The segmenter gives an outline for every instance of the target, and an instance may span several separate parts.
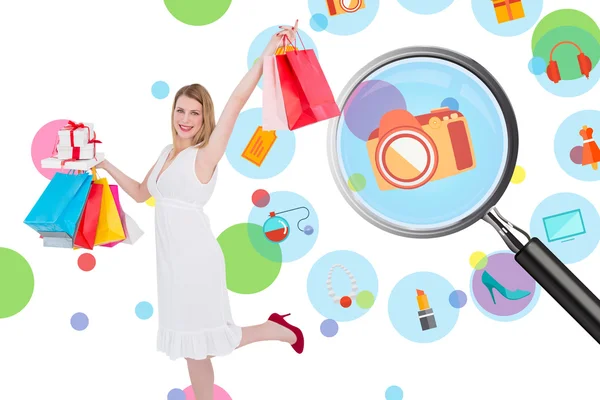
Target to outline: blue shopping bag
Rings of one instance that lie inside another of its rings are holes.
[[[52,179],[24,221],[29,226],[43,236],[54,237],[73,238],[74,236],[90,190],[92,182],[92,176],[87,173],[82,174],[60,173],[57,172]]]

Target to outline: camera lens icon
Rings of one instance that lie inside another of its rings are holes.
[[[374,131],[367,142],[367,149],[378,187],[383,190],[419,188],[429,182],[453,176],[475,168],[476,164],[471,138],[466,119],[461,113],[445,107],[433,110],[428,114],[416,116],[405,110],[394,110],[387,113],[382,117],[379,128]]]

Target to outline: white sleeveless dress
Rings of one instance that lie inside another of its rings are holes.
[[[155,224],[158,289],[157,298],[159,328],[157,338],[157,350],[165,353],[173,360],[180,358],[203,359],[209,356],[222,356],[230,353],[241,343],[242,329],[233,322],[226,283],[225,261],[222,251],[211,229],[209,220],[202,209],[213,193],[217,175],[217,168],[208,184],[200,183],[195,172],[195,161],[198,147],[189,147],[180,152],[163,173],[158,177],[173,146],[168,144],[163,150],[148,180],[148,190],[155,200]]]

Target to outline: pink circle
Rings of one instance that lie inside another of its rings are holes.
[[[45,177],[51,180],[56,172],[67,172],[70,170],[62,169],[64,170],[56,169],[43,169],[41,166],[41,160],[47,158],[52,157],[53,152],[59,130],[69,122],[65,119],[50,121],[42,127],[37,133],[33,139],[31,149],[31,155],[35,168]]]
[[[226,391],[222,388],[215,384],[214,387],[214,400],[232,400],[232,399]],[[193,390],[193,389],[191,385],[184,389],[184,392],[186,396],[186,400],[196,400]]]

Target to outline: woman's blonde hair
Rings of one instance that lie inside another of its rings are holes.
[[[201,129],[198,132],[193,138],[192,145],[198,145],[199,148],[205,147],[208,143],[210,137],[215,127],[215,118],[214,107],[212,99],[206,88],[199,84],[190,84],[179,89],[174,98],[173,103],[171,117],[171,123],[173,144],[175,144],[177,133],[174,126],[174,113],[177,101],[182,95],[196,100],[202,105],[202,111],[203,121]]]

